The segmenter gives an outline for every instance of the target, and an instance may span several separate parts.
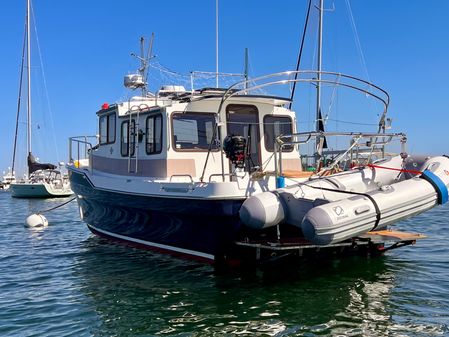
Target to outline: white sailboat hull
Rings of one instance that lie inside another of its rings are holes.
[[[56,186],[43,182],[39,182],[37,183],[19,183],[11,184],[9,190],[12,197],[21,198],[41,198],[62,197],[66,197],[72,195],[73,191],[71,190],[69,185],[64,185],[61,187]]]

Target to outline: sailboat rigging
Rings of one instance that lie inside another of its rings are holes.
[[[24,179],[10,184],[11,197],[27,198],[65,197],[73,194],[67,177],[63,176],[55,164],[47,163],[39,163],[35,158],[32,152],[32,107],[31,84],[31,39],[30,35],[31,9],[31,0],[27,0],[26,7],[26,18],[25,37],[22,54],[22,62],[20,79],[17,116],[16,119],[16,128],[13,153],[13,161],[12,166],[14,171],[16,155],[18,126],[22,92],[22,86],[24,62],[24,58],[26,53],[27,93],[27,102],[26,106],[27,110],[27,130],[26,134],[27,152],[27,172]]]

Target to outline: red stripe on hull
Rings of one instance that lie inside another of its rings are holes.
[[[96,235],[121,244],[132,247],[144,250],[152,251],[173,256],[179,258],[186,259],[199,262],[213,265],[216,261],[214,260],[203,257],[190,254],[183,253],[168,249],[153,246],[149,244],[148,245],[129,240],[122,239],[96,230],[92,227],[88,225],[89,230]]]

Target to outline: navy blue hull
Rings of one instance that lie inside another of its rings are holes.
[[[71,171],[70,175],[71,187],[78,197],[78,202],[81,209],[83,219],[94,233],[100,235],[144,248],[154,249],[209,260],[226,255],[240,230],[240,223],[238,215],[242,200],[200,200],[176,198],[166,198],[126,194],[113,191],[102,190],[95,188],[83,174]]]

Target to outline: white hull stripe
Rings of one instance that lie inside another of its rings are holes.
[[[180,248],[172,246],[161,244],[151,242],[138,239],[125,236],[118,234],[113,233],[100,229],[88,224],[89,227],[96,231],[104,234],[110,236],[126,241],[129,241],[156,248],[172,251],[178,253],[195,256],[203,258],[214,261],[214,256],[210,254],[203,253],[187,249]]]
[[[185,195],[185,193],[162,195],[164,194],[154,194],[135,192],[129,190],[121,189],[119,190],[106,188],[95,185],[88,175],[80,169],[76,169],[69,167],[68,169],[73,171],[81,175],[86,179],[93,189],[101,191],[128,195],[133,196],[141,196],[158,198],[165,199],[178,199],[180,198],[185,199],[214,201],[215,200],[231,200],[231,201],[235,200],[242,201],[246,200],[247,196],[243,196],[239,195],[235,196],[205,196],[201,195],[191,196]],[[158,183],[160,186],[165,187],[162,183]],[[165,183],[170,184],[170,181]]]

